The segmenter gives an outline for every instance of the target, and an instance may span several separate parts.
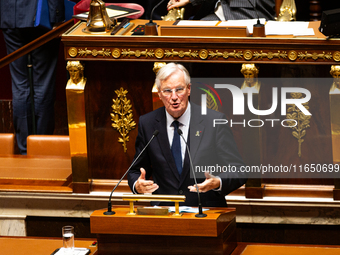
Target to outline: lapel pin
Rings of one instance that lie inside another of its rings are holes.
[[[196,131],[195,137],[196,136],[200,136],[200,131]]]

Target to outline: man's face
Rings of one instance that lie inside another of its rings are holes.
[[[165,80],[162,81],[161,85],[160,90],[158,94],[166,109],[169,114],[176,119],[180,117],[185,111],[187,107],[191,89],[189,84],[188,87],[185,83],[184,75],[182,71],[177,71],[170,76]]]

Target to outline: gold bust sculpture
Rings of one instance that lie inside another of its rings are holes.
[[[78,61],[68,61],[67,64],[66,69],[69,71],[70,77],[69,81],[68,79],[67,87],[79,88],[83,88],[86,82],[86,78],[84,76],[84,66]]]
[[[244,76],[244,78],[245,78],[242,86],[241,89],[249,88],[253,88],[257,90],[258,92],[260,85],[260,84],[257,79],[258,77],[259,69],[254,65],[256,64],[242,64],[241,72]]]
[[[333,65],[332,64],[330,73],[333,77],[333,83],[331,88],[330,91],[331,94],[340,94],[340,65]]]

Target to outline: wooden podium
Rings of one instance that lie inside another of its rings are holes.
[[[203,218],[196,218],[194,213],[184,213],[181,217],[170,214],[165,216],[143,215],[128,215],[130,207],[118,206],[113,207],[114,215],[104,215],[105,209],[94,211],[90,217],[91,233],[97,234],[98,250],[98,255],[109,254],[177,254],[191,254],[228,255],[234,250],[237,245],[236,240],[236,232],[235,209],[229,208],[210,208],[210,210],[206,211],[207,217]]]

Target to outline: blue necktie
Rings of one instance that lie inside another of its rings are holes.
[[[174,121],[172,124],[174,127],[174,133],[172,145],[171,149],[175,162],[177,169],[180,175],[181,175],[182,169],[182,156],[181,149],[180,136],[177,131],[179,127],[179,123],[178,121]]]

